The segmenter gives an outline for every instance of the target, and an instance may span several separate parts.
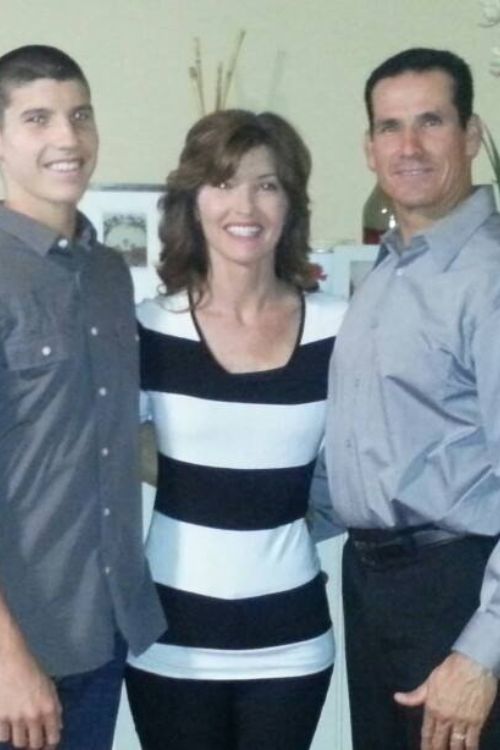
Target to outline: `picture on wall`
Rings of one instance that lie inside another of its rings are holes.
[[[349,299],[362,282],[365,277],[373,267],[378,255],[379,245],[336,245],[332,254],[331,269],[332,291],[335,295]]]
[[[378,245],[341,244],[332,246],[325,250],[313,250],[309,255],[320,289],[334,295],[348,300],[374,265],[379,249]]]
[[[147,266],[147,216],[142,213],[103,213],[103,243],[120,251],[130,267],[135,267]]]
[[[139,268],[156,264],[159,254],[159,241],[158,237],[159,211],[158,203],[163,193],[163,186],[154,184],[95,184],[88,189],[78,207],[89,219],[96,229],[99,241],[119,251],[131,268]]]
[[[349,297],[353,294],[372,268],[374,263],[373,260],[352,260],[350,264]]]

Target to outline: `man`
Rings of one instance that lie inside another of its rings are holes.
[[[95,231],[76,208],[95,166],[98,142],[88,84],[79,66],[63,52],[46,46],[25,46],[0,57],[0,164],[5,186],[5,200],[0,215],[0,747],[59,748],[66,750],[104,750],[111,747],[118,703],[126,640],[137,654],[155,640],[165,627],[142,551],[141,514],[137,476],[137,354],[130,277],[120,257],[96,242]]]
[[[387,60],[370,75],[365,90],[369,121],[366,148],[368,164],[394,205],[399,226],[384,237],[376,266],[354,297],[337,341],[331,367],[326,459],[336,519],[350,530],[344,554],[344,586],[348,673],[355,750],[500,748],[500,716],[495,697],[500,666],[500,359],[500,220],[489,188],[472,189],[471,165],[482,143],[480,123],[472,111],[472,78],[467,64],[452,53],[428,49],[410,49]]]

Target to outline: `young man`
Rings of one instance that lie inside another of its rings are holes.
[[[153,642],[165,627],[143,554],[141,512],[137,470],[137,406],[138,364],[130,277],[120,257],[97,243],[93,228],[76,208],[95,166],[98,140],[88,84],[79,66],[63,52],[46,46],[25,46],[0,57],[0,167],[6,189],[0,215],[0,747],[104,750],[111,747],[127,641],[136,654]]]
[[[498,398],[500,391],[500,220],[489,188],[472,188],[471,166],[481,144],[480,122],[472,112],[473,87],[469,69],[462,59],[446,51],[410,49],[384,62],[368,79],[365,92],[369,121],[366,149],[369,166],[393,202],[399,226],[384,237],[376,266],[354,298],[336,342],[331,368],[326,457],[336,519],[350,530],[344,554],[344,589],[348,673],[355,750],[500,749],[500,715],[495,698],[500,665],[500,425]]]

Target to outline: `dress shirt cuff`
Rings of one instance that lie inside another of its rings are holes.
[[[493,672],[496,677],[500,679],[500,625],[499,618],[490,611],[477,610],[453,646],[453,650],[461,653]]]
[[[310,535],[312,540],[316,544],[322,542],[345,533],[346,529],[333,523],[331,519],[328,515],[323,515],[316,509],[309,511],[306,518]]]
[[[310,488],[308,510],[306,517],[310,534],[314,542],[317,543],[344,533],[345,529],[339,526],[335,521],[333,515],[333,510],[328,483],[325,456],[323,449],[317,459]]]

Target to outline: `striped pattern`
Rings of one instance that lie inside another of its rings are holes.
[[[256,475],[255,470],[250,468],[242,469],[218,468],[177,461],[160,454],[159,463],[158,489],[156,499],[156,510],[160,513],[191,523],[223,529],[254,530],[272,528],[303,517],[314,464],[262,470]]]
[[[310,540],[304,518],[313,466],[323,437],[328,361],[345,306],[322,293],[305,296],[301,338],[287,366],[266,372],[230,374],[217,363],[201,338],[183,295],[147,301],[139,307],[142,361],[142,381],[150,417],[154,421],[159,452],[159,481],[153,519],[147,545],[148,558],[170,626],[162,640],[139,657],[130,660],[134,666],[165,676],[205,679],[239,679],[294,676],[320,671],[333,662],[333,641],[327,603],[316,551]]]

